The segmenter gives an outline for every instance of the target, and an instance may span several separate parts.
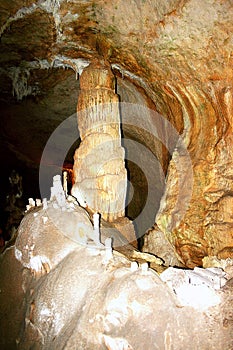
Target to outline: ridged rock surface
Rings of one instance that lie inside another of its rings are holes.
[[[72,193],[79,201],[80,192],[88,207],[91,211],[100,213],[103,219],[111,222],[115,220],[119,217],[123,217],[125,213],[125,205],[127,185],[127,175],[124,163],[124,150],[121,146],[120,113],[119,110],[119,99],[117,95],[114,91],[115,84],[113,75],[109,67],[101,64],[97,62],[90,65],[84,70],[80,79],[80,84],[81,92],[79,96],[77,109],[78,119],[78,125],[81,139],[81,143],[74,156],[74,184],[72,188]]]
[[[233,0],[200,0],[137,1],[131,0],[99,1],[58,0],[54,1],[10,1],[2,0],[0,12],[1,34],[0,82],[4,107],[1,120],[1,128],[4,132],[3,149],[10,149],[10,153],[3,152],[3,162],[9,161],[12,154],[24,164],[28,163],[38,167],[41,145],[45,143],[50,134],[45,132],[57,126],[59,113],[47,112],[50,105],[64,117],[63,109],[68,99],[58,98],[52,98],[48,93],[69,74],[57,74],[58,68],[73,69],[78,77],[86,66],[94,59],[108,61],[115,76],[131,82],[139,93],[147,97],[149,106],[160,113],[178,132],[183,143],[182,148],[164,150],[156,156],[161,162],[166,180],[166,188],[155,221],[162,235],[173,247],[174,253],[182,264],[191,267],[202,264],[202,259],[207,255],[224,258],[233,256],[233,224],[232,219],[233,197],[232,149],[233,83]],[[99,177],[98,187],[105,192],[105,185]],[[173,141],[164,128],[164,137],[168,142]],[[65,90],[68,97],[74,90],[67,85]],[[116,211],[121,216],[122,208],[120,203]],[[147,236],[148,240],[153,240],[156,235]],[[148,248],[156,245],[148,242]],[[184,154],[184,145],[189,152]],[[73,98],[73,109],[77,102]],[[112,183],[109,177],[106,184]],[[40,126],[44,125],[42,133]]]

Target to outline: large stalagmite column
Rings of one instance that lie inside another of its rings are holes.
[[[125,215],[125,203],[127,183],[127,175],[124,160],[124,150],[121,146],[120,115],[119,110],[119,101],[118,96],[114,90],[115,86],[114,77],[109,66],[100,62],[93,62],[84,70],[80,78],[80,84],[81,92],[79,96],[77,109],[78,119],[78,125],[80,133],[81,141],[80,147],[76,150],[74,158],[74,184],[72,190],[72,194],[78,199],[81,205],[85,201],[89,209],[101,213],[103,219],[109,221],[113,221]]]

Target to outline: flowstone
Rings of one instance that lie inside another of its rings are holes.
[[[15,245],[6,249],[0,257],[0,321],[0,349],[69,350],[73,349],[92,350],[117,350],[166,349],[195,350],[204,349],[229,350],[233,349],[232,333],[233,329],[232,308],[232,274],[226,274],[220,269],[197,269],[189,272],[181,269],[167,269],[160,275],[150,268],[146,261],[136,263],[112,249],[112,238],[103,236],[99,229],[99,215],[95,213],[93,225],[87,212],[74,201],[66,198],[64,207],[57,205],[60,200],[55,194],[45,207],[41,205],[28,210],[20,225]],[[204,292],[208,297],[208,303],[202,303],[203,294],[193,295],[194,291]],[[98,241],[99,232],[104,243]]]

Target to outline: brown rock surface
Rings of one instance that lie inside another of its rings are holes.
[[[202,258],[208,255],[223,258],[232,257],[233,238],[231,213],[232,209],[232,170],[233,56],[233,5],[231,0],[206,0],[201,2],[197,0],[142,1],[90,1],[64,0],[35,2],[18,0],[13,2],[2,0],[0,4],[1,38],[1,101],[2,105],[1,126],[3,137],[1,141],[2,163],[9,162],[11,167],[19,160],[24,165],[38,167],[43,146],[58,123],[74,111],[77,102],[73,94],[75,83],[69,79],[69,71],[59,75],[59,68],[73,69],[78,77],[92,59],[103,59],[108,62],[117,78],[128,83],[121,83],[122,91],[130,95],[129,82],[141,96],[145,96],[151,109],[156,110],[177,130],[188,152],[189,158],[179,147],[173,152],[175,146],[164,126],[164,140],[171,143],[172,147],[149,141],[148,146],[156,155],[166,176],[166,189],[157,215],[157,205],[154,214],[159,229],[175,249],[181,262],[190,267],[202,264]],[[148,141],[137,127],[132,132],[134,139]],[[73,97],[71,105],[67,107],[67,97],[71,93]],[[51,90],[56,93],[52,97]]]
[[[192,113],[190,113],[189,118],[193,115],[193,122],[196,128],[192,128],[188,145],[188,149],[192,164],[192,168],[193,174],[188,173],[189,177],[193,175],[193,184],[188,177],[185,184],[182,183],[178,184],[177,179],[176,158],[180,156],[173,153],[173,159],[170,163],[166,190],[164,199],[164,207],[161,207],[157,215],[156,221],[161,230],[166,233],[169,240],[176,248],[182,262],[188,266],[201,265],[202,258],[207,255],[215,255],[219,257],[232,257],[232,251],[233,239],[230,216],[232,197],[232,183],[229,164],[232,162],[232,153],[229,148],[232,143],[232,131],[230,121],[233,110],[229,99],[227,105],[219,104],[219,99],[223,97],[225,89],[221,88],[217,85],[212,90],[212,99],[203,96],[196,97],[194,90],[186,103]],[[181,193],[184,200],[188,190],[192,197],[185,213],[182,213],[182,205],[180,213],[185,216],[179,218],[179,210],[174,210],[176,201],[178,197],[177,194]],[[191,109],[191,100],[195,101],[195,108]],[[186,171],[185,164],[184,167],[177,170],[179,171]],[[189,180],[190,188],[186,188]],[[202,119],[202,115],[209,116]],[[230,85],[226,90],[230,91]],[[208,137],[206,133],[208,129]],[[177,224],[181,219],[181,223]]]

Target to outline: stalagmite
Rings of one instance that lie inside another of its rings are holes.
[[[55,199],[56,201],[57,202],[53,205],[57,206],[57,205],[62,208],[66,206],[66,202],[65,193],[63,189],[61,181],[61,176],[59,175],[57,175],[53,177],[53,185],[51,188],[51,195],[50,199],[51,201]]]
[[[47,203],[47,199],[45,198],[44,197],[42,202],[43,206],[43,210],[44,208],[46,211],[48,204]]]
[[[78,125],[82,142],[79,148],[76,150],[74,158],[74,177],[75,183],[72,189],[72,194],[79,201],[80,195],[86,203],[89,209],[94,212],[99,212],[104,220],[111,222],[125,215],[125,204],[127,180],[127,175],[124,162],[124,150],[121,146],[121,136],[120,125],[119,102],[118,96],[114,91],[114,77],[109,67],[99,62],[92,62],[83,72],[80,78],[80,82],[81,92],[79,96],[77,109],[78,111]]]
[[[63,187],[65,194],[66,198],[68,194],[68,189],[67,178],[68,174],[67,171],[64,171],[63,174]]]
[[[36,205],[36,203],[33,198],[28,198],[28,200],[29,204],[27,205],[26,206],[26,212],[30,210],[30,209],[35,207]]]
[[[38,207],[42,205],[42,203],[41,199],[36,199],[36,206]]]
[[[105,255],[103,263],[106,264],[107,264],[113,259],[112,244],[112,238],[106,238],[105,243]]]

